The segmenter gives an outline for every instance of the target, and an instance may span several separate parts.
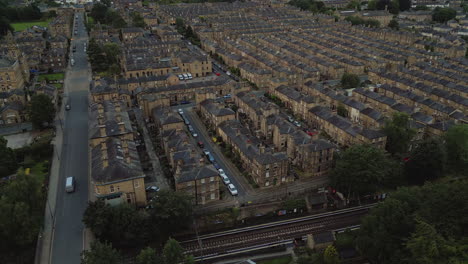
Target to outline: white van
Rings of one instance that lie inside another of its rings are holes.
[[[192,74],[191,73],[187,73],[188,78],[189,80],[193,79]]]
[[[66,180],[66,184],[65,189],[67,193],[70,193],[75,191],[75,181],[73,177],[67,177]]]
[[[184,73],[185,74],[182,74],[185,80],[188,80],[188,75]]]

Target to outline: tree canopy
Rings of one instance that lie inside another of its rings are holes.
[[[89,43],[88,51],[88,55],[91,65],[93,72],[105,72],[111,75],[118,75],[120,72],[120,62],[119,64],[120,49],[118,45],[114,43],[107,43],[103,45],[98,44],[94,38],[92,38]]]
[[[400,174],[400,166],[394,161],[382,150],[370,145],[354,145],[344,151],[336,162],[336,165],[331,174],[332,185],[349,197],[352,193],[359,196],[368,194],[372,194],[382,188],[390,186],[395,186]]]
[[[386,134],[387,138],[386,150],[392,154],[392,155],[403,154],[407,152],[409,148],[410,143],[416,134],[416,130],[410,127],[410,120],[409,116],[405,113],[399,112],[395,112],[392,117],[392,119],[387,121],[385,125],[383,130]]]
[[[23,253],[22,251],[32,247],[35,242],[43,221],[45,197],[45,192],[42,187],[44,180],[43,175],[32,174],[27,175],[20,169],[15,179],[9,181],[0,187],[0,263],[24,263],[20,260]],[[11,262],[11,258],[19,260]]]
[[[421,187],[405,187],[391,194],[390,198],[371,210],[370,214],[363,219],[357,239],[357,245],[361,252],[373,262],[385,264],[390,263],[399,263],[403,260],[407,263],[461,263],[468,258],[468,252],[466,246],[468,219],[468,205],[466,201],[468,197],[468,182],[465,180],[433,184],[427,184]]]
[[[451,172],[456,173],[462,175],[468,176],[468,124],[461,124],[452,127],[448,130],[444,136],[445,143],[446,147],[447,159],[447,164],[448,168]]]
[[[81,264],[119,264],[123,263],[122,258],[120,254],[117,250],[113,248],[111,243],[104,242],[103,243],[97,240],[91,244],[90,250],[83,251],[82,256],[82,260]]]
[[[445,8],[437,7],[433,10],[432,16],[432,20],[436,22],[443,23],[455,18],[456,16],[456,10],[453,9],[448,7]]]
[[[437,138],[430,138],[419,143],[411,152],[408,160],[405,164],[405,171],[407,179],[410,184],[423,184],[425,181],[437,179],[445,175],[446,153],[445,148],[441,140]]]
[[[358,75],[349,73],[344,73],[341,79],[341,84],[344,89],[355,88],[357,88],[360,84],[360,80]]]
[[[124,19],[120,16],[119,12],[118,12],[111,8],[105,3],[99,3],[99,2],[94,4],[92,9],[90,13],[90,15],[95,21],[112,27],[117,29],[125,27],[127,24]]]
[[[163,250],[163,254],[164,264],[176,264],[181,263],[184,259],[184,253],[183,248],[182,248],[177,240],[171,238],[169,239],[168,239],[164,246]]]
[[[28,111],[29,116],[32,123],[35,128],[42,128],[52,125],[55,115],[55,107],[50,97],[44,94],[37,94],[32,97]]]
[[[148,247],[142,249],[139,254],[136,258],[136,264],[157,264],[162,263],[162,259],[156,254],[156,250],[152,248]]]
[[[11,148],[7,147],[7,141],[4,137],[0,136],[0,178],[3,177],[10,175],[14,173],[18,167],[16,160],[15,154],[13,150]]]

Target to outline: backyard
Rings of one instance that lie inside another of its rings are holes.
[[[36,25],[36,26],[47,27],[50,21],[51,20],[48,20],[44,21],[39,21],[25,22],[11,23],[11,25],[13,28],[15,32],[26,30],[26,29]]]
[[[55,73],[51,74],[43,74],[39,75],[38,80],[38,82],[42,82],[44,80],[52,81],[56,81],[63,80],[64,78],[64,73]]]

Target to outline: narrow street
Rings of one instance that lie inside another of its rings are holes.
[[[88,164],[88,96],[91,71],[87,59],[87,55],[84,49],[84,44],[88,38],[83,22],[83,14],[79,13],[77,21],[78,33],[71,42],[72,47],[76,44],[77,50],[73,55],[76,65],[69,64],[64,83],[64,89],[63,106],[69,104],[72,108],[68,111],[61,110],[58,115],[57,136],[55,140],[53,167],[51,172],[45,222],[44,237],[42,245],[41,256],[38,262],[42,264],[50,263],[59,264],[81,264],[80,254],[86,245],[84,224],[82,222],[82,217],[87,205],[89,191]],[[66,177],[74,177],[76,182],[75,192],[69,194],[65,190],[65,181]]]

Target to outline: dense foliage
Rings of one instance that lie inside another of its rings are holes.
[[[360,80],[358,75],[350,73],[344,73],[341,79],[341,84],[344,89],[355,88],[357,88],[360,84]]]
[[[441,23],[444,23],[456,17],[456,10],[446,7],[448,8],[442,8],[438,7],[433,10],[432,19],[433,21]]]
[[[387,121],[385,125],[383,130],[387,137],[386,150],[393,155],[402,155],[407,153],[411,141],[416,134],[416,130],[410,127],[410,120],[409,116],[405,113],[399,112],[395,112],[392,117],[392,119]]]
[[[368,9],[371,10],[383,10],[388,9],[390,13],[394,14],[398,14],[400,12],[398,11],[403,11],[407,10],[411,8],[411,0],[370,0],[368,3]]]
[[[7,147],[7,141],[4,137],[0,136],[0,178],[3,177],[8,176],[14,173],[16,170],[18,166],[16,160],[15,154],[13,150],[11,148]]]
[[[122,258],[120,254],[117,250],[113,248],[111,244],[106,242],[102,243],[98,241],[94,241],[91,245],[90,250],[83,251],[82,255],[82,259],[81,264],[118,264],[123,263]]]
[[[392,194],[390,198],[373,209],[363,220],[357,240],[357,245],[361,252],[373,262],[385,264],[390,263],[464,263],[468,258],[468,228],[468,205],[467,201],[468,197],[468,181],[463,181],[433,184],[427,184],[421,187],[402,188]]]
[[[295,6],[301,9],[301,10],[305,10],[310,11],[314,13],[322,12],[322,13],[328,10],[325,6],[325,5],[322,1],[310,0],[291,0],[288,4]]]
[[[23,170],[19,172],[14,180],[9,181],[0,187],[0,263],[32,263],[32,259],[34,255],[35,242],[41,228],[44,214],[45,195],[46,193],[43,188],[44,176],[43,172],[44,168],[40,167],[38,173],[33,173],[26,175]]]
[[[87,51],[92,70],[99,73],[105,73],[109,75],[118,75],[120,72],[120,65],[119,61],[120,53],[120,49],[118,45],[114,43],[107,43],[103,45],[97,43],[94,38],[89,41],[89,46]]]
[[[464,124],[462,125],[458,125],[450,128],[447,132],[443,137],[445,144],[447,156],[447,165],[449,172],[461,175],[468,176],[468,124]]]
[[[380,23],[378,20],[372,19],[365,19],[361,17],[355,16],[349,16],[345,18],[345,20],[351,22],[352,25],[363,25],[373,27],[380,27]]]
[[[160,191],[149,205],[147,210],[139,210],[132,206],[125,204],[112,207],[99,200],[95,202],[90,202],[84,214],[83,221],[88,228],[90,228],[97,238],[103,241],[109,241],[116,247],[141,247],[149,242],[162,243],[171,235],[188,227],[191,222],[192,212],[192,206],[190,197],[185,194],[168,191]]]
[[[90,16],[95,20],[93,21],[98,22],[101,24],[110,26],[114,28],[122,28],[126,26],[127,24],[124,19],[120,16],[119,12],[118,12],[111,8],[105,3],[95,3],[90,13]]]
[[[331,176],[332,185],[342,192],[348,197],[353,196],[360,196],[374,193],[379,190],[388,187],[395,186],[401,182],[401,177],[400,166],[382,150],[370,145],[355,145],[344,151],[337,160]]]
[[[28,108],[28,114],[32,123],[35,128],[44,128],[52,125],[55,115],[55,110],[56,112],[55,106],[52,101],[50,97],[44,94],[37,94],[32,97],[30,104]]]

